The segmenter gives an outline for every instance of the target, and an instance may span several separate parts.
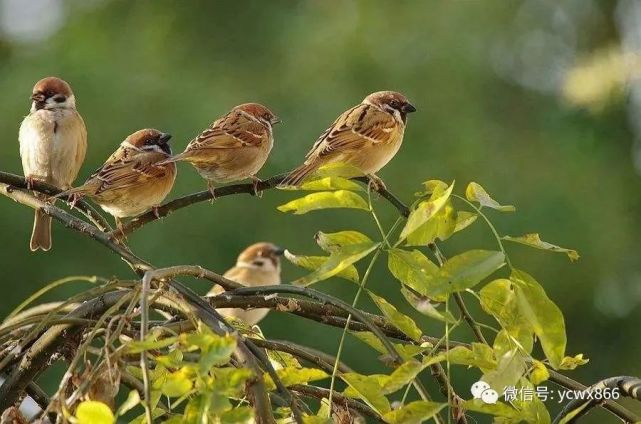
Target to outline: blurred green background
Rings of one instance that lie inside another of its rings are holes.
[[[34,82],[47,75],[58,75],[71,83],[89,132],[89,150],[79,181],[98,167],[128,133],[149,126],[174,134],[173,147],[178,152],[209,123],[236,104],[254,100],[266,104],[284,120],[275,130],[276,145],[260,176],[267,177],[298,165],[317,136],[343,111],[374,90],[391,89],[405,93],[419,109],[410,117],[404,145],[396,157],[380,174],[391,190],[409,202],[424,179],[456,180],[459,194],[471,179],[482,184],[499,202],[517,205],[516,214],[490,213],[501,233],[515,235],[537,231],[546,240],[579,250],[582,260],[571,265],[564,256],[509,245],[512,261],[535,276],[566,315],[570,354],[584,353],[592,362],[570,375],[586,383],[620,374],[641,375],[638,323],[641,318],[641,239],[641,159],[637,70],[639,3],[633,1],[551,0],[461,2],[281,0],[236,2],[0,0],[0,129],[5,141],[0,146],[0,170],[21,173],[17,139],[19,123],[29,108],[29,96]],[[363,211],[326,211],[295,217],[276,212],[276,206],[294,197],[293,193],[268,191],[261,200],[244,194],[186,208],[134,234],[129,240],[133,251],[157,265],[198,264],[223,273],[243,247],[258,240],[271,240],[299,254],[320,254],[313,240],[314,232],[356,228],[375,237],[377,229]],[[72,274],[132,277],[125,263],[95,243],[54,224],[54,249],[48,253],[28,253],[33,212],[4,198],[0,202],[0,269],[4,275],[0,316],[4,316],[30,294],[50,281]],[[272,312],[261,327],[269,337],[283,338],[335,352],[340,331]],[[491,233],[480,222],[441,246],[449,256],[471,246],[495,248]],[[375,357],[358,341],[348,340],[343,359],[363,373],[382,370]],[[369,287],[405,307],[395,282],[379,261]],[[190,166],[181,166],[172,197],[204,189],[205,184]],[[342,280],[330,280],[315,287],[351,301],[356,287]],[[467,398],[469,385],[479,375],[454,367],[455,388]],[[374,203],[386,226],[395,220],[395,211],[384,200]],[[419,324],[434,334],[443,334],[442,325],[416,315]],[[56,291],[46,299],[62,299],[86,286],[79,284]],[[302,271],[284,263],[286,281],[302,275]],[[470,332],[461,325],[452,336],[471,341]],[[586,422],[610,422],[602,412],[595,412]],[[194,280],[193,288],[204,294],[210,287]],[[51,377],[43,386],[55,387]]]

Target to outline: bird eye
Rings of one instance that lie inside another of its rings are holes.
[[[53,100],[57,103],[62,103],[66,101],[66,97],[63,95],[55,95],[54,97],[53,95]]]
[[[260,261],[259,260],[251,262],[253,263],[253,265],[259,266],[263,266],[263,261]]]
[[[270,114],[267,113],[263,115],[263,119],[267,121],[270,121],[271,119],[271,118]]]
[[[396,100],[391,100],[390,102],[390,106],[392,106],[394,108],[398,108],[399,106],[399,102]]]

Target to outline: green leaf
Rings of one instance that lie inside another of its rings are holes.
[[[538,385],[543,382],[549,379],[550,375],[548,370],[543,362],[537,360],[533,360],[532,367],[530,374],[530,380],[534,385]]]
[[[189,372],[184,367],[179,370],[168,375],[162,386],[161,391],[165,396],[172,397],[180,397],[188,393],[192,389],[193,383],[189,376]]]
[[[334,177],[330,176],[306,182],[301,185],[299,189],[309,191],[322,191],[341,190],[360,191],[364,191],[364,188],[359,184],[346,178],[334,176]]]
[[[322,166],[314,172],[314,175],[321,178],[324,177],[334,177],[351,178],[364,176],[364,173],[358,168],[352,165],[338,162],[334,162]]]
[[[332,233],[325,233],[320,231],[316,233],[315,240],[321,249],[329,253],[339,253],[344,247],[354,245],[369,244],[373,244],[372,240],[365,235],[357,231],[348,230]]]
[[[414,344],[410,344],[392,343],[394,347],[401,357],[406,361],[412,360],[415,356],[432,348],[430,343],[425,342],[418,346]],[[383,345],[379,338],[371,332],[364,331],[362,332],[352,332],[353,335],[383,355],[387,355],[388,351]]]
[[[223,412],[220,416],[220,424],[241,424],[249,422],[252,422],[253,416],[253,412],[252,408],[244,406],[240,406],[233,409]]]
[[[115,418],[110,408],[105,404],[101,402],[88,400],[89,401],[84,401],[79,404],[76,411],[77,424],[111,424],[115,422]]]
[[[445,241],[455,232],[458,212],[453,207],[449,198],[444,206],[430,219],[407,236],[406,243],[407,246],[426,246],[438,240]]]
[[[510,280],[506,279],[497,279],[484,286],[480,291],[480,304],[484,311],[494,316],[503,328],[510,330],[522,328],[527,329],[531,329],[529,322],[519,309],[516,293]]]
[[[382,392],[381,377],[386,380],[388,376],[366,376],[355,373],[345,373],[340,376],[350,387],[356,395],[372,408],[380,414],[388,413],[391,409],[389,401]],[[345,395],[350,396],[348,391],[346,391]]]
[[[436,415],[441,410],[446,406],[446,404],[427,401],[414,401],[397,409],[384,414],[383,418],[387,423],[394,424],[419,424],[424,422]]]
[[[483,381],[487,383],[498,392],[502,393],[505,388],[509,386],[514,386],[524,374],[526,370],[526,365],[524,356],[518,349],[514,349],[509,351],[499,358],[498,364],[495,369],[485,372],[481,379]]]
[[[217,367],[212,369],[212,371],[214,378],[213,385],[210,387],[217,392],[224,394],[230,397],[233,397],[243,390],[245,382],[254,375],[252,371],[246,368],[224,367]]]
[[[501,357],[507,352],[516,348],[527,354],[531,354],[533,347],[533,332],[529,328],[522,328],[506,329],[502,329],[495,338],[493,345],[494,352],[496,357]]]
[[[507,236],[502,237],[502,240],[510,241],[543,250],[551,251],[552,252],[565,253],[571,261],[575,261],[579,259],[579,253],[575,250],[565,248],[543,241],[540,237],[538,233],[530,233],[522,236],[515,237]]]
[[[486,404],[480,399],[471,399],[473,400],[464,401],[462,404],[463,409],[471,411],[478,412],[504,418],[515,419],[515,420],[520,418],[520,412],[504,403],[500,402],[493,404]]]
[[[434,264],[424,255],[420,251],[416,250],[409,251],[401,249],[393,248],[388,251],[388,267],[393,276],[401,282],[422,295],[427,295],[429,292],[428,287],[432,282],[440,269]]]
[[[511,205],[502,205],[497,202],[493,199],[490,196],[486,191],[481,185],[474,182],[470,182],[466,189],[466,198],[470,201],[474,202],[478,202],[482,207],[487,207],[498,210],[502,212],[511,212],[515,211],[515,207]]]
[[[297,266],[313,271],[317,270],[329,260],[329,256],[297,256],[286,250],[284,256],[292,263]],[[359,282],[359,275],[355,265],[350,265],[336,274],[334,276],[341,278],[357,283]]]
[[[379,247],[380,243],[374,243],[370,242],[353,245],[347,245],[339,251],[331,254],[326,262],[321,265],[317,270],[306,276],[294,281],[295,285],[307,286],[316,282],[327,279],[343,271],[353,264],[366,256]]]
[[[564,357],[558,369],[567,370],[574,370],[579,366],[584,365],[589,362],[589,359],[583,358],[583,354],[578,354],[573,357],[568,356]]]
[[[543,350],[550,363],[555,369],[559,367],[564,357],[567,342],[564,319],[561,311],[547,296],[540,284],[531,276],[521,270],[514,270],[509,279],[515,283],[516,294],[520,312],[528,321],[531,327],[540,340]]]
[[[332,424],[333,422],[332,420],[325,415],[325,416],[321,414],[315,416],[305,415],[303,417],[303,424]],[[292,421],[287,421],[290,422]]]
[[[128,411],[132,409],[140,403],[141,399],[139,394],[137,390],[131,390],[128,395],[126,400],[121,404],[117,411],[117,416],[121,416],[128,412]]]
[[[452,183],[443,193],[430,200],[420,202],[411,212],[405,225],[399,237],[399,240],[404,240],[410,234],[415,231],[435,216],[446,203],[454,187],[454,183]]]
[[[159,336],[156,334],[151,334],[143,341],[132,341],[127,343],[127,353],[139,353],[144,351],[160,349],[171,345],[177,342],[177,337],[169,337],[158,340],[155,339]]]
[[[202,349],[199,362],[199,369],[201,374],[206,374],[210,371],[212,367],[228,363],[232,355],[236,349],[236,341],[235,337],[231,335],[225,336],[218,336],[212,340],[212,342],[204,349]]]
[[[427,295],[438,300],[444,300],[450,294],[456,292],[465,290],[474,286],[500,268],[505,265],[505,258],[503,252],[480,250],[470,250],[449,259],[439,270],[438,275],[430,285]]]
[[[437,320],[454,324],[457,320],[450,312],[445,310],[441,313],[430,301],[428,297],[418,296],[413,292],[402,286],[401,292],[407,301],[419,312],[424,315]]]
[[[383,298],[378,296],[371,292],[369,292],[370,297],[388,320],[402,332],[412,339],[418,341],[422,335],[421,331],[413,320],[409,317],[401,313],[392,305]]]
[[[304,214],[308,212],[321,209],[342,208],[348,208],[365,210],[369,210],[368,203],[359,195],[347,190],[338,190],[333,192],[327,191],[319,192],[310,194],[298,199],[293,200],[276,208],[282,212],[286,212],[293,211],[294,214]]]
[[[404,387],[415,379],[416,377],[424,368],[421,362],[414,360],[410,360],[398,366],[392,373],[387,381],[383,386],[382,390],[386,394],[394,393]]]
[[[474,213],[466,211],[458,211],[457,214],[455,227],[454,232],[458,232],[463,230],[469,226],[477,220],[478,215]]]
[[[283,384],[287,387],[296,384],[306,384],[311,381],[315,381],[324,379],[330,376],[325,371],[313,368],[293,368],[289,367],[287,368],[282,368],[277,370],[277,373]],[[265,375],[265,383],[269,391],[275,389],[276,387],[269,375]]]
[[[563,417],[558,423],[559,424],[568,424],[574,422],[575,422],[575,418],[585,409],[591,406],[591,402],[585,402],[573,410],[572,410]]]

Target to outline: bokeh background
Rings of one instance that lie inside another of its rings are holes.
[[[461,2],[281,0],[235,2],[0,0],[0,134],[0,169],[21,174],[17,137],[20,121],[28,111],[31,86],[43,76],[58,75],[71,83],[89,131],[89,152],[79,179],[87,178],[131,131],[153,126],[174,135],[173,148],[180,151],[194,135],[234,105],[249,101],[263,102],[281,116],[284,123],[275,128],[276,146],[260,176],[267,177],[298,165],[317,136],[343,111],[374,90],[393,89],[405,93],[419,109],[410,118],[404,145],[394,160],[380,173],[390,189],[408,201],[426,179],[457,180],[459,193],[471,179],[480,183],[501,202],[516,205],[516,214],[491,214],[500,232],[515,235],[539,231],[544,239],[579,250],[582,260],[571,265],[564,256],[509,245],[512,261],[534,275],[566,314],[570,353],[584,353],[592,362],[571,374],[585,383],[619,374],[641,375],[639,327],[641,316],[641,133],[640,104],[641,3],[634,0],[546,0]],[[362,211],[326,211],[293,217],[276,211],[276,206],[293,197],[293,193],[270,191],[261,200],[244,194],[190,207],[148,226],[129,238],[133,251],[157,265],[199,264],[223,273],[243,247],[257,240],[270,240],[301,254],[318,254],[313,233],[355,228],[375,236],[376,229]],[[6,199],[0,199],[0,270],[3,274],[0,317],[45,283],[69,275],[131,276],[126,264],[94,242],[54,225],[54,249],[48,253],[28,253],[33,212]],[[340,331],[273,313],[264,322],[263,331],[272,338],[284,338],[335,352]],[[491,234],[479,221],[463,235],[455,236],[441,247],[450,256],[469,246],[494,248]],[[361,372],[381,371],[375,357],[359,341],[349,340],[343,358]],[[404,307],[397,286],[380,261],[368,286]],[[182,165],[172,197],[203,189],[204,183],[192,168]],[[356,286],[341,280],[329,280],[315,287],[351,301]],[[455,386],[463,394],[477,375],[455,367]],[[394,220],[396,212],[381,199],[375,205],[387,226]],[[47,299],[60,299],[86,287],[78,283],[55,291]],[[420,325],[435,334],[442,334],[442,325],[415,315]],[[290,281],[304,272],[285,263],[284,278]],[[607,422],[612,419],[599,411],[584,422]],[[471,340],[469,332],[462,325],[452,337]],[[210,287],[194,280],[192,287],[203,294]],[[43,387],[53,389],[55,376],[48,375]]]

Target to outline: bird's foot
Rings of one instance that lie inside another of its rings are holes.
[[[217,196],[215,190],[215,188],[212,182],[210,181],[208,181],[207,185],[209,193],[210,193],[211,197],[210,203],[213,204],[214,200],[216,200]]]
[[[154,207],[153,205],[151,209],[156,219],[160,219],[161,217],[160,210],[159,212],[160,205],[155,205]]]
[[[262,198],[263,193],[261,189],[260,191],[258,185],[263,181],[255,175],[250,176],[250,177],[252,181],[253,189],[253,195],[257,197]]]
[[[386,186],[382,179],[374,174],[370,174],[368,175],[369,181],[368,185],[375,191],[379,192],[385,190],[386,190]]]
[[[70,208],[71,209],[73,210],[75,208],[76,204],[81,198],[82,197],[81,195],[77,193],[74,193],[70,195],[68,200]]]
[[[34,177],[30,176],[26,176],[25,178],[26,184],[26,188],[27,190],[31,190],[33,187],[34,183],[36,180]]]

